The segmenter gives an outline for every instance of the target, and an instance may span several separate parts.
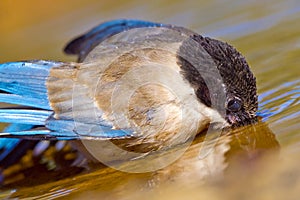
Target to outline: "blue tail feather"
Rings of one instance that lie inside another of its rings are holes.
[[[0,102],[3,103],[13,104],[32,107],[37,107],[43,109],[49,110],[51,109],[49,105],[48,99],[40,99],[28,97],[25,97],[20,95],[14,94],[0,93]]]
[[[45,125],[47,119],[52,115],[53,111],[41,110],[18,109],[17,109],[0,109],[0,122],[11,123],[29,124],[34,125]]]
[[[47,101],[48,98],[47,93],[46,81],[49,75],[50,69],[55,66],[58,66],[62,64],[61,62],[45,61],[40,60],[36,61],[12,62],[0,64],[0,90],[4,91],[8,93],[14,94],[16,96],[10,95],[1,94],[3,98],[0,97],[0,102],[5,102],[6,104],[8,100],[4,100],[4,97],[8,97],[11,98],[13,104],[24,105],[29,105],[35,107],[45,109],[43,108],[49,109],[50,107]]]
[[[70,133],[70,132],[74,134],[73,138],[82,139],[92,139],[90,138],[98,139],[96,138],[104,139],[119,138],[123,138],[132,136],[132,130],[122,130],[114,129],[113,130],[111,126],[105,126],[97,124],[92,124],[76,122],[72,120],[48,120],[46,126],[48,128],[53,131],[55,131],[63,133]],[[68,137],[72,137],[72,134],[69,134]]]

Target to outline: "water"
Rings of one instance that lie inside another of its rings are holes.
[[[176,177],[178,165],[174,169],[162,171],[155,176],[151,174],[129,174],[111,169],[99,169],[88,173],[73,175],[58,181],[51,179],[40,184],[36,184],[34,190],[28,184],[2,189],[0,199],[9,196],[30,199],[51,199],[62,197],[80,199],[88,197],[92,198],[101,197],[105,199],[115,198],[144,199],[160,199],[171,198],[176,199],[202,197],[213,199],[221,198],[250,198],[271,196],[275,198],[295,197],[299,196],[300,177],[298,156],[299,154],[300,130],[300,37],[300,2],[296,0],[235,1],[231,0],[197,1],[152,1],[145,4],[138,1],[108,2],[71,0],[60,2],[31,0],[25,1],[18,0],[13,2],[6,0],[0,2],[0,24],[1,28],[0,51],[0,62],[31,59],[75,60],[62,54],[61,48],[72,38],[84,32],[103,21],[118,18],[138,18],[184,26],[206,36],[214,37],[226,41],[236,47],[245,56],[257,78],[259,97],[259,112],[264,123],[255,127],[254,136],[237,134],[232,137],[226,137],[221,140],[225,144],[224,148],[220,144],[220,151],[215,158],[221,162],[209,165],[208,169],[222,170],[230,165],[223,180],[214,180],[216,176],[212,176],[204,186],[201,179],[193,182],[188,174],[185,178],[179,177],[173,182],[169,183],[164,178]],[[231,157],[249,157],[255,161],[258,154],[248,154],[258,147],[266,149],[275,148],[277,153],[272,153],[256,162],[248,161],[239,161],[237,165],[231,164],[237,162]],[[184,163],[191,163],[189,155],[193,155],[192,150],[182,159]],[[147,187],[154,184],[154,189],[148,191]],[[280,147],[278,159],[278,142]],[[179,183],[188,183],[183,186]],[[165,176],[161,174],[170,174]]]

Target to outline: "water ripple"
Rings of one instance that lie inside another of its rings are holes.
[[[270,120],[280,117],[280,121],[289,120],[296,118],[300,116],[299,108],[296,107],[300,107],[300,80],[297,80],[289,82],[283,84],[278,87],[263,93],[259,96],[259,110],[258,115],[263,117],[263,121]]]

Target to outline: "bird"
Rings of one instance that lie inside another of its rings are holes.
[[[0,122],[12,124],[0,134],[1,140],[8,139],[14,141],[9,150],[19,147],[21,138],[31,142],[25,149],[36,145],[40,140],[71,141],[77,140],[110,141],[125,150],[143,153],[160,150],[184,143],[211,127],[215,129],[222,129],[239,127],[257,122],[258,99],[256,85],[256,79],[243,55],[232,46],[225,42],[203,36],[183,27],[147,21],[131,19],[119,19],[102,23],[81,36],[74,39],[64,49],[65,53],[79,56],[77,62],[71,62],[40,60],[19,61],[0,64],[0,102],[15,105],[9,108],[0,108]],[[11,155],[8,163],[12,163],[19,157]]]

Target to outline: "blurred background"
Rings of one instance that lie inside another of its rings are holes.
[[[67,42],[104,21],[121,18],[132,18],[173,24],[186,27],[203,35],[223,40],[233,45],[245,56],[257,78],[260,105],[259,110],[260,114],[275,134],[281,146],[283,157],[297,158],[300,152],[300,104],[300,22],[300,0],[249,0],[245,1],[227,0],[217,0],[205,1],[187,0],[181,1],[177,0],[147,1],[128,0],[120,1],[84,0],[0,0],[0,62],[37,59],[42,59],[68,61],[75,61],[75,57],[65,55],[62,50]],[[298,166],[299,162],[294,163],[296,159],[290,159],[293,161],[282,162],[280,170],[289,177],[294,177],[291,187],[283,190],[288,194],[291,188],[296,192],[299,186],[300,174],[295,166]],[[268,194],[283,187],[279,184],[281,177],[274,178],[270,178],[270,182],[275,181]],[[202,188],[201,192],[208,191],[207,195],[213,198],[212,188]],[[270,173],[270,177],[275,173]]]

